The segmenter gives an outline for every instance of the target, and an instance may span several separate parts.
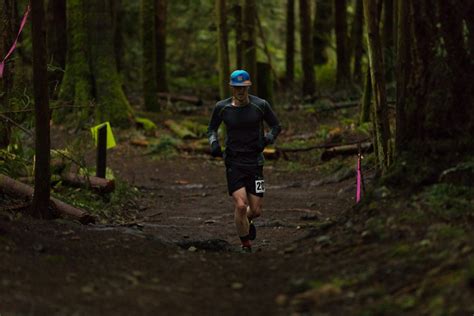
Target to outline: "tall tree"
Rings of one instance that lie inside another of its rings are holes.
[[[66,68],[60,92],[60,99],[67,101],[72,101],[77,105],[87,105],[91,99],[97,102],[95,117],[97,121],[109,121],[113,124],[128,125],[132,114],[132,110],[122,89],[117,70],[114,51],[111,9],[110,4],[112,0],[68,0],[67,5],[68,37],[68,50]]]
[[[331,34],[333,27],[332,0],[315,0],[315,17],[313,27],[313,38],[314,60],[315,64],[319,64],[318,65],[327,63],[328,59],[326,50],[330,46],[331,40]]]
[[[32,207],[31,211],[33,216],[40,218],[50,218],[52,214],[49,209],[50,191],[50,118],[47,78],[47,62],[45,22],[43,0],[32,1],[32,31],[33,53],[33,78],[35,106],[35,151],[36,155],[35,164],[35,184]]]
[[[1,0],[0,20],[0,60],[3,60],[11,46],[14,40],[14,29],[13,25],[14,11],[14,0]],[[9,109],[9,103],[10,95],[13,85],[13,74],[12,69],[14,64],[12,60],[10,60],[7,66],[4,67],[3,77],[0,80],[0,109]],[[0,148],[5,148],[10,144],[11,130],[11,126],[5,122],[1,122],[0,125]]]
[[[335,22],[336,44],[337,65],[337,69],[336,80],[338,87],[342,87],[347,86],[350,82],[350,61],[348,43],[347,11],[346,4],[346,0],[334,0],[334,16]]]
[[[114,33],[114,49],[117,68],[118,72],[122,72],[124,61],[123,62],[124,56],[124,52],[123,48],[124,44],[123,35],[123,22],[124,10],[122,4],[122,0],[116,0],[111,2],[112,22]]]
[[[300,30],[302,63],[303,75],[303,84],[302,89],[303,95],[314,95],[316,91],[316,84],[314,68],[313,49],[312,41],[311,16],[311,8],[309,0],[299,0],[300,8]]]
[[[474,132],[474,118],[472,74],[474,67],[473,59],[468,57],[468,51],[465,46],[462,23],[458,18],[471,3],[448,0],[439,0],[434,3],[442,14],[435,14],[436,10],[432,10],[433,1],[421,0],[405,0],[399,2],[398,13],[398,50],[397,88],[398,92],[397,103],[397,122],[396,163],[402,164],[408,160],[417,176],[409,178],[421,181],[436,179],[441,171],[456,164],[464,159],[471,159],[474,152],[474,144],[472,136]],[[402,175],[390,178],[399,179],[404,183],[408,180]],[[396,170],[404,170],[395,168],[393,175],[397,175]]]
[[[257,82],[257,47],[256,38],[257,32],[256,27],[256,13],[257,11],[256,0],[244,0],[243,15],[243,50],[244,48],[243,62],[245,70],[248,71],[252,79],[252,84],[251,90],[254,94],[258,91]]]
[[[294,63],[295,41],[295,5],[294,0],[287,0],[287,5],[286,28],[286,52],[285,59],[286,69],[285,80],[287,84],[292,85],[294,78]]]
[[[66,62],[67,44],[67,32],[66,9],[66,0],[49,0],[47,10],[47,36],[48,58],[48,62],[59,69],[49,74],[49,81],[55,81],[54,87],[58,86],[62,78],[64,72],[63,71]],[[57,95],[57,91],[53,91],[53,95]]]
[[[385,82],[384,74],[383,53],[379,30],[379,20],[378,15],[377,0],[364,0],[364,16],[367,29],[368,51],[372,85],[372,92],[374,97],[374,101],[373,119],[375,124],[374,137],[374,144],[376,141],[378,164],[379,171],[384,174],[391,162],[389,150],[390,131],[388,117],[388,113]]]
[[[237,69],[241,69],[243,66],[243,49],[242,34],[243,30],[242,19],[242,8],[241,1],[237,0],[234,6],[235,34],[235,51],[236,59],[235,63]]]
[[[142,14],[142,30],[143,38],[142,36],[143,50],[143,66],[142,70],[144,103],[146,109],[150,111],[158,111],[159,107],[156,94],[157,88],[156,57],[155,32],[155,25],[154,0],[142,0],[141,4],[142,4],[141,10]]]
[[[362,69],[361,65],[363,53],[363,4],[362,0],[355,0],[355,10],[354,19],[352,25],[352,34],[351,38],[352,50],[354,58],[353,69],[353,75],[352,77],[354,82],[360,83],[362,75]]]
[[[393,0],[383,0],[384,19],[383,24],[383,33],[384,55],[384,60],[386,75],[386,80],[390,82],[393,78],[393,70],[394,48],[394,7]]]
[[[166,53],[167,49],[166,42],[167,33],[166,30],[167,18],[167,14],[168,0],[155,0],[155,25],[156,47],[156,56],[157,90],[160,92],[168,92],[168,87],[166,65]]]
[[[216,16],[217,20],[218,40],[218,47],[219,81],[219,87],[220,95],[221,99],[228,97],[230,91],[229,88],[228,77],[229,79],[229,63],[228,42],[228,38],[226,20],[227,20],[226,13],[226,0],[216,0],[215,5]]]

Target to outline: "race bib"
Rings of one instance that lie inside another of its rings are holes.
[[[256,193],[264,193],[265,191],[264,180],[256,180],[255,183],[255,189]]]

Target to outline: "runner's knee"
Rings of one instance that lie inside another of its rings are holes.
[[[238,201],[235,206],[235,209],[238,214],[242,216],[246,214],[247,208],[247,204],[243,201]]]
[[[255,207],[251,208],[252,217],[255,218],[261,216],[262,208],[262,206],[260,205],[256,206],[253,206]]]

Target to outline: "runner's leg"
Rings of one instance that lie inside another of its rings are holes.
[[[234,218],[237,230],[239,237],[243,237],[248,235],[249,231],[249,223],[247,217],[247,206],[249,205],[246,191],[245,186],[231,193],[234,201],[235,210],[234,213]]]
[[[249,202],[249,206],[247,209],[247,217],[251,219],[253,219],[261,216],[262,210],[263,201],[263,197],[260,197],[250,193],[246,195]]]

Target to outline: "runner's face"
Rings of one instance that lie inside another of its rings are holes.
[[[246,86],[233,86],[232,89],[233,97],[236,99],[240,102],[244,102],[247,100],[248,94],[248,87]]]

